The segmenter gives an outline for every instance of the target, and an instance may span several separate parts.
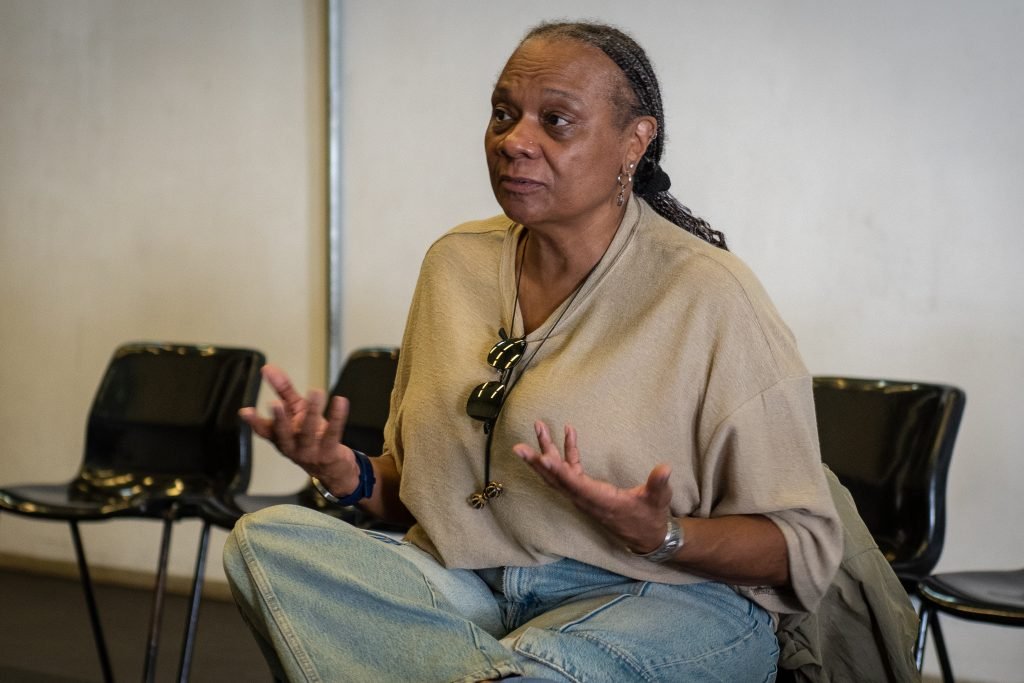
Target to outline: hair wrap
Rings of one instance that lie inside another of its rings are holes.
[[[663,170],[657,162],[652,161],[643,164],[634,177],[634,189],[640,197],[645,197],[662,192],[667,192],[671,186],[671,180],[667,173]]]

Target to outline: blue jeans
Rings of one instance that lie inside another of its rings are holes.
[[[292,506],[278,506],[241,518],[225,546],[224,565],[236,600],[277,677],[291,681],[414,682],[480,681],[518,675],[549,680],[588,683],[640,681],[725,681],[743,683],[775,680],[778,646],[769,614],[722,583],[710,582],[677,586],[634,580],[568,559],[536,567],[507,567],[474,571],[444,568],[430,555],[412,545],[358,529],[316,511]]]

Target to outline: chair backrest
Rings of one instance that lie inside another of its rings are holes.
[[[344,396],[350,400],[350,411],[342,442],[351,448],[362,451],[371,456],[380,455],[383,447],[383,430],[390,411],[390,399],[396,375],[398,359],[398,348],[359,348],[348,357],[330,393],[334,396]]]
[[[822,458],[851,492],[863,520],[897,575],[908,585],[929,574],[938,561],[944,540],[946,483],[948,469],[965,402],[965,393],[953,386],[884,380],[831,377],[814,377],[813,386]]]
[[[84,460],[74,487],[85,495],[154,495],[185,499],[192,494],[203,495],[228,491],[242,492],[248,485],[251,468],[251,431],[238,417],[238,409],[255,404],[260,384],[260,368],[266,362],[262,353],[249,349],[144,342],[124,344],[115,351],[94,399],[88,421]]]

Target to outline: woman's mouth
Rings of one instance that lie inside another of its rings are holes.
[[[509,191],[519,193],[524,193],[534,191],[544,187],[543,183],[530,178],[518,176],[503,176],[499,177],[499,183],[502,188]]]

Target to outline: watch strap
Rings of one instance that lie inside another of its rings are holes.
[[[369,458],[364,452],[352,449],[359,469],[359,483],[353,492],[343,497],[336,496],[327,489],[317,477],[311,475],[311,482],[314,487],[324,499],[333,504],[347,507],[355,504],[371,496],[376,482],[375,475]]]

